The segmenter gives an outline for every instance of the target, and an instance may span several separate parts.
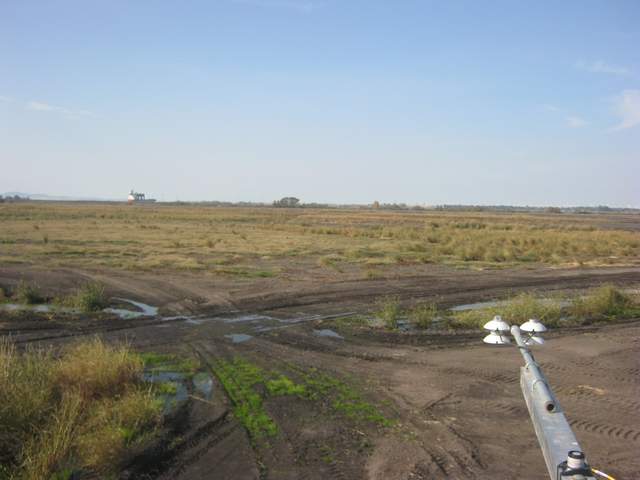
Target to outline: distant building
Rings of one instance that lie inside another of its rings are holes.
[[[156,202],[156,199],[147,199],[144,193],[140,193],[136,192],[132,189],[128,196],[128,204],[147,203],[152,203]]]

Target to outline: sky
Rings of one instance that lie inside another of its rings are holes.
[[[0,192],[15,191],[124,200],[131,188],[161,200],[213,200],[270,202],[283,196],[296,196],[304,202],[357,203],[561,205],[640,206],[640,2],[607,0],[546,1],[310,0],[174,0],[0,0]]]

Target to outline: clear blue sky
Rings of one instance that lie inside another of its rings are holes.
[[[605,0],[555,1],[279,0],[136,1],[122,0],[4,0],[0,2],[0,191],[123,198],[132,187],[161,199],[269,201],[290,194],[305,201],[497,204],[640,206],[640,2]]]

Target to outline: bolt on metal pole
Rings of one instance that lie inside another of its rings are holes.
[[[570,479],[581,479],[594,478],[586,465],[580,446],[566,418],[545,377],[522,337],[520,328],[515,324],[510,330],[525,361],[525,366],[521,368],[521,387],[547,467],[551,480]],[[574,460],[573,455],[582,457]]]

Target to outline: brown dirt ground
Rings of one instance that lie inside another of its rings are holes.
[[[358,479],[503,478],[546,479],[546,470],[518,383],[520,360],[517,350],[482,346],[478,332],[437,335],[346,331],[344,340],[314,336],[313,329],[333,327],[330,320],[317,319],[257,333],[254,329],[260,322],[226,323],[219,318],[234,312],[259,312],[286,319],[368,310],[380,295],[398,294],[405,304],[434,299],[444,306],[495,298],[520,290],[554,291],[580,289],[607,282],[630,286],[640,283],[640,268],[511,270],[478,272],[434,268],[430,274],[385,280],[288,283],[277,279],[247,282],[200,278],[196,275],[137,275],[106,271],[20,269],[0,267],[0,285],[10,285],[22,278],[37,281],[50,296],[65,292],[89,279],[103,280],[111,294],[158,305],[164,314],[202,313],[199,324],[150,318],[125,321],[106,316],[86,319],[29,315],[18,317],[0,314],[0,332],[21,344],[36,342],[53,345],[97,332],[112,340],[127,340],[140,350],[169,351],[198,357],[206,370],[217,359],[241,355],[266,368],[314,367],[340,378],[350,379],[396,423],[391,429],[358,424],[334,414],[322,403],[288,397],[267,399],[266,407],[281,429],[274,441],[253,443],[230,413],[231,404],[217,384],[210,402],[193,398],[167,421],[167,440],[122,473],[122,478],[193,479]],[[537,356],[592,465],[619,478],[640,477],[640,416],[640,320],[613,325],[583,327],[553,332]],[[249,332],[255,338],[235,345],[224,334]]]

